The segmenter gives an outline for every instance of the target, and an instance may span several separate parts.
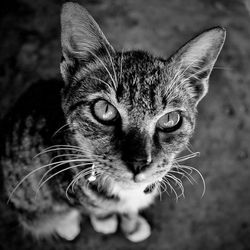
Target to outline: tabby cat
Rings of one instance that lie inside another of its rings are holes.
[[[218,26],[202,33],[184,45],[167,60],[142,51],[117,52],[109,43],[95,21],[83,7],[75,3],[65,3],[62,8],[61,19],[62,32],[61,36],[62,52],[61,71],[63,82],[51,81],[34,84],[20,99],[1,124],[1,166],[4,178],[4,186],[9,206],[17,212],[19,220],[23,227],[37,237],[56,234],[67,240],[72,240],[79,234],[81,214],[88,214],[92,225],[97,232],[108,234],[116,232],[119,223],[126,238],[133,242],[139,242],[149,237],[151,230],[147,221],[138,212],[149,206],[154,200],[161,185],[170,188],[170,179],[174,180],[182,187],[174,172],[185,175],[185,169],[178,165],[178,154],[187,146],[194,129],[197,105],[208,91],[208,79],[225,40],[225,30]]]

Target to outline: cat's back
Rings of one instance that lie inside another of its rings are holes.
[[[43,82],[45,81],[32,85],[19,99],[0,123],[0,135],[1,139],[0,150],[0,166],[3,173],[6,191],[9,195],[15,186],[26,174],[39,167],[49,162],[50,154],[45,154],[34,159],[34,156],[53,144],[62,143],[64,139],[62,134],[54,135],[54,134],[59,128],[65,124],[64,116],[61,107],[61,103],[60,92],[62,87],[62,83],[58,81]],[[34,178],[30,178],[29,186],[34,184]]]
[[[61,108],[61,103],[60,92],[63,84],[59,81],[48,81],[40,82],[33,85],[21,96],[11,109],[10,111],[3,119],[0,123],[1,137],[2,142],[8,141],[14,143],[21,143],[21,138],[27,140],[28,137],[34,137],[39,134],[43,137],[45,143],[50,143],[52,134],[56,131],[57,127],[58,128],[65,123],[63,114]]]

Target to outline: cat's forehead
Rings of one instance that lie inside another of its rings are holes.
[[[121,56],[120,61],[120,67],[122,70],[119,84],[118,85],[116,93],[118,101],[126,105],[130,112],[140,112],[140,114],[146,113],[149,114],[157,112],[161,108],[162,104],[162,100],[161,87],[163,79],[164,71],[164,65],[163,61],[153,57],[146,53],[137,51],[138,52],[131,52]]]
[[[151,118],[153,118],[164,111],[175,109],[179,109],[188,108],[190,98],[185,87],[181,86],[181,84],[185,79],[183,72],[176,74],[176,69],[169,62],[172,60],[165,60],[161,58],[153,56],[143,51],[133,51],[120,56],[120,66],[122,69],[121,80],[118,85],[116,95],[119,102],[124,104],[132,116],[132,115],[137,119],[141,119],[145,116]]]
[[[153,75],[158,71],[160,71],[164,69],[166,64],[166,61],[160,58],[152,56],[152,55],[146,52],[142,51],[129,51],[125,53],[117,53],[117,56],[116,60],[118,61],[119,67],[121,71],[120,73],[123,75],[132,74],[143,77]]]

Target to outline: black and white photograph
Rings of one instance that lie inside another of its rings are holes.
[[[6,250],[250,250],[250,0],[48,0],[2,0],[0,6],[0,249]]]

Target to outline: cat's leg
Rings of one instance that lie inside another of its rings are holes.
[[[150,226],[146,220],[142,217],[136,213],[128,213],[126,214],[122,214],[121,217],[121,228],[127,239],[128,239],[133,242],[138,242],[142,241],[146,239],[150,236],[151,232],[151,230]]]
[[[79,234],[81,229],[80,228],[80,214],[78,210],[74,209],[72,209],[67,213],[62,216],[55,226],[55,231],[58,235],[66,240],[68,240],[70,241],[76,238]]]
[[[116,214],[97,215],[90,214],[90,220],[92,225],[96,232],[102,233],[105,234],[111,234],[116,232],[117,231],[118,223],[118,219]]]
[[[33,218],[37,216],[30,215],[28,216],[19,216],[19,220],[24,228],[33,235],[38,238],[45,237],[52,235],[57,235],[66,240],[70,241],[76,238],[80,232],[80,222],[81,220],[79,211],[75,209],[67,209],[66,211],[62,211],[55,213],[56,212],[50,213],[45,213],[37,218]]]

